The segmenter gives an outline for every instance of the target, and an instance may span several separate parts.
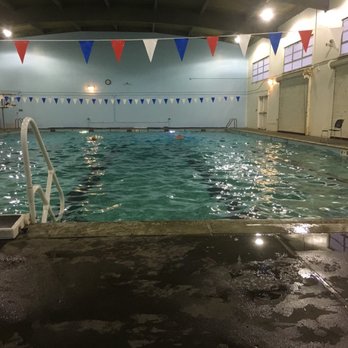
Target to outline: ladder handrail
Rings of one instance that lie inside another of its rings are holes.
[[[53,166],[51,162],[39,130],[34,120],[29,117],[25,117],[22,123],[21,130],[21,143],[23,158],[24,169],[26,178],[27,191],[27,195],[29,206],[30,223],[36,223],[36,218],[35,195],[38,192],[42,200],[43,206],[41,222],[46,224],[48,215],[50,215],[54,222],[62,218],[64,211],[64,194],[60,185]],[[33,185],[32,180],[32,176],[30,164],[28,144],[28,129],[30,126],[35,136],[37,144],[38,144],[45,161],[48,169],[48,173],[46,187],[46,191],[44,191],[40,185]],[[52,210],[50,203],[51,189],[52,183],[54,183],[58,191],[60,203],[59,206],[59,215],[56,217]]]
[[[230,128],[231,124],[233,128],[237,128],[237,119],[235,118],[230,118],[226,125],[226,128]]]

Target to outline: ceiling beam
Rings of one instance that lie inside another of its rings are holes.
[[[311,8],[325,11],[329,10],[330,6],[330,1],[328,0],[282,0],[282,2],[289,3],[306,8]]]
[[[107,8],[110,9],[111,5],[110,7],[110,3],[109,0],[104,0],[104,3]]]
[[[199,12],[201,14],[203,14],[206,10],[209,4],[209,1],[211,0],[204,0],[204,1]]]
[[[223,12],[209,12],[209,15],[175,9],[161,10],[154,12],[152,8],[148,9],[139,9],[131,7],[124,7],[112,8],[107,11],[91,6],[78,7],[74,6],[69,7],[69,11],[59,12],[61,11],[54,11],[49,7],[41,6],[39,11],[35,6],[18,10],[8,15],[14,26],[17,21],[23,23],[24,18],[29,22],[40,26],[41,23],[50,22],[60,23],[69,22],[79,22],[83,27],[84,23],[103,22],[110,24],[124,22],[137,22],[141,24],[169,24],[179,26],[207,28],[227,32],[235,32],[244,22],[246,17],[240,13],[234,16]]]

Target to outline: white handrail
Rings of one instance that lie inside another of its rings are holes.
[[[230,127],[237,128],[237,120],[236,118],[232,118],[230,119],[229,120],[227,124],[226,123],[226,128],[232,128]]]
[[[38,191],[42,201],[43,207],[41,220],[42,224],[47,222],[48,215],[50,215],[53,221],[58,221],[62,218],[64,211],[64,195],[55,172],[55,170],[51,162],[38,128],[34,120],[29,117],[25,117],[22,123],[21,130],[21,142],[23,157],[24,169],[26,178],[27,190],[27,195],[29,206],[30,223],[36,223],[36,218],[35,195]],[[46,188],[45,192],[40,185],[33,185],[32,180],[32,172],[31,174],[27,134],[30,125],[48,168],[48,174]],[[54,183],[58,191],[60,203],[59,212],[58,216],[55,216],[50,204],[51,188],[53,182]]]

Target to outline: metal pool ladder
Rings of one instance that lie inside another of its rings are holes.
[[[55,170],[50,160],[48,153],[44,144],[39,130],[34,120],[29,117],[25,117],[21,126],[21,144],[23,156],[24,169],[26,178],[27,194],[29,209],[29,214],[30,222],[33,223],[37,222],[36,216],[35,197],[35,193],[39,194],[43,205],[42,210],[41,222],[46,223],[49,215],[53,221],[60,221],[64,212],[64,194],[59,183]],[[30,125],[47,166],[48,174],[45,192],[39,184],[33,185],[32,178],[32,174],[30,164],[28,144],[28,129]],[[59,205],[59,213],[57,217],[53,211],[50,203],[52,183],[54,183],[58,192],[60,204]]]

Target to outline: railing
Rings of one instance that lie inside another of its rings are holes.
[[[237,120],[236,118],[233,118],[229,119],[229,120],[226,125],[226,128],[237,128]]]
[[[58,221],[62,218],[64,211],[64,195],[46,149],[35,121],[29,117],[25,117],[22,123],[21,130],[21,142],[23,157],[24,169],[26,178],[27,190],[27,195],[29,207],[30,222],[35,224],[36,220],[35,193],[39,194],[43,204],[41,220],[42,223],[46,223],[49,214],[53,221]],[[44,191],[40,185],[33,185],[32,180],[32,176],[30,164],[28,144],[28,129],[30,125],[31,127],[44,159],[47,165],[48,171],[46,190]],[[59,195],[60,204],[58,217],[55,215],[51,207],[50,202],[51,191],[52,183],[54,183]]]

